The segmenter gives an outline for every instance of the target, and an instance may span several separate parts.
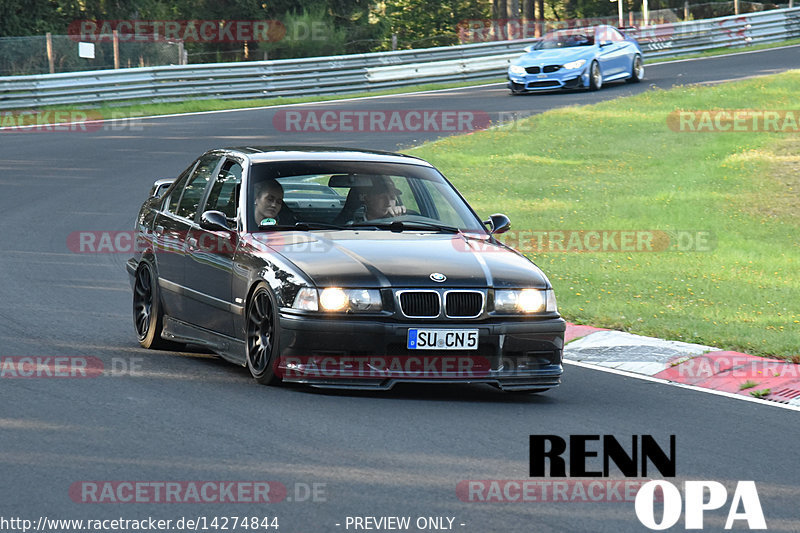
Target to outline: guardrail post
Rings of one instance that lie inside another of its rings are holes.
[[[120,69],[119,48],[119,41],[118,32],[115,28],[112,32],[113,47],[114,65],[114,69]]]
[[[46,34],[46,49],[49,67],[50,74],[54,74],[55,70],[54,69],[54,59],[53,50],[52,35],[49,31]]]

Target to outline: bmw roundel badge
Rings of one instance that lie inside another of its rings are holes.
[[[441,273],[435,272],[431,274],[430,275],[430,279],[436,282],[443,282],[447,279],[445,275]]]

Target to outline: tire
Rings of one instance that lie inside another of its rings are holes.
[[[252,376],[258,383],[266,385],[274,385],[280,383],[280,378],[276,376],[278,336],[279,332],[277,315],[275,311],[276,307],[273,297],[265,284],[260,284],[254,291],[248,303],[245,321],[246,365]]]
[[[602,88],[603,82],[603,76],[597,61],[593,61],[590,67],[589,76],[589,90],[596,91]]]
[[[639,83],[643,79],[644,75],[644,68],[641,56],[638,53],[634,58],[632,64],[631,71],[631,75],[626,81],[630,83]]]
[[[161,338],[163,327],[163,310],[160,298],[160,292],[158,284],[158,279],[150,263],[142,261],[136,271],[133,295],[133,313],[134,325],[140,345],[147,349],[173,349],[180,348],[180,344]]]

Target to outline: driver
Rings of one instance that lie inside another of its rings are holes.
[[[382,177],[373,183],[373,186],[367,189],[364,194],[364,203],[366,220],[371,220],[385,218],[389,218],[402,215],[406,213],[406,207],[400,203],[399,196],[403,193],[396,188],[392,180],[387,177]]]
[[[588,39],[585,35],[581,34],[572,34],[567,37],[567,46],[571,47],[576,46],[581,46],[586,45],[589,43]]]

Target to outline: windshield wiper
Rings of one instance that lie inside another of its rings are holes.
[[[282,225],[260,225],[259,230],[286,230],[305,231],[321,229],[334,229],[338,230],[345,229],[343,226],[339,225],[314,222],[299,222],[289,225],[286,224]]]
[[[262,231],[281,230],[291,230],[295,229],[295,225],[283,225],[273,224],[269,225],[265,224],[258,225],[258,229]]]
[[[374,227],[378,229],[389,230],[395,232],[401,232],[405,230],[421,229],[425,230],[428,229],[448,233],[460,233],[460,228],[421,221],[412,221],[408,222],[400,221],[394,221],[390,223],[377,223],[363,222],[350,225],[347,227]]]
[[[294,227],[296,230],[303,231],[315,230],[326,229],[332,229],[337,230],[346,229],[340,225],[324,223],[316,222],[297,222]]]

